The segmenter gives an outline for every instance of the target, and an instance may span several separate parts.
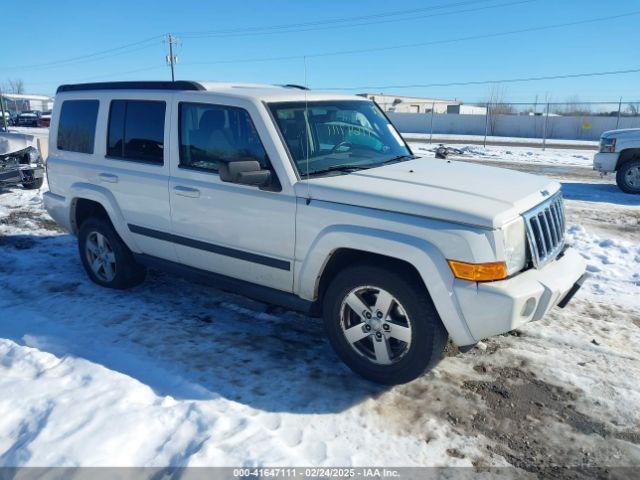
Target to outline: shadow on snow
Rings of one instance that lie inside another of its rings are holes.
[[[572,200],[602,203],[609,203],[626,206],[640,206],[640,195],[635,195],[622,192],[616,184],[604,184],[586,183],[562,182],[562,193],[564,198]]]
[[[133,290],[119,291],[102,288],[90,282],[81,267],[74,238],[67,234],[49,237],[14,235],[1,237],[0,245],[4,258],[0,265],[0,310],[4,319],[0,324],[0,336],[62,356],[68,355],[85,359],[134,378],[152,388],[157,394],[182,399],[213,399],[220,396],[266,411],[313,413],[338,412],[381,392],[383,388],[361,379],[347,369],[336,356],[325,338],[321,321],[235,295],[192,283],[163,273],[150,272],[145,283]]]

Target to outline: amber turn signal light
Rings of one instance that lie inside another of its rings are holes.
[[[501,280],[507,277],[507,270],[505,262],[495,262],[474,264],[452,260],[447,260],[453,274],[456,278],[470,281],[481,282]]]

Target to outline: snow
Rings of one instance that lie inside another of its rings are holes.
[[[89,282],[78,260],[75,238],[57,229],[42,207],[42,193],[17,189],[0,192],[0,362],[0,466],[264,466],[268,465],[403,466],[494,466],[510,464],[498,438],[469,426],[469,419],[479,414],[497,430],[515,427],[497,419],[490,405],[464,388],[467,383],[500,378],[499,369],[517,367],[535,374],[536,378],[576,394],[573,408],[614,432],[640,431],[640,243],[637,235],[640,201],[604,183],[581,183],[567,180],[568,241],[586,258],[592,276],[566,310],[556,310],[543,320],[519,329],[519,336],[505,335],[485,340],[469,353],[446,356],[435,370],[408,385],[388,388],[369,383],[353,375],[331,351],[318,320],[158,273],[151,273],[144,285],[125,292],[103,289]],[[542,433],[559,450],[575,443],[591,452],[603,451],[609,465],[640,465],[640,447],[633,441],[576,431],[548,411]],[[532,155],[492,146],[476,158],[518,162]],[[583,151],[562,150],[563,159],[550,150],[535,157],[542,163],[582,162]],[[557,460],[579,465],[577,456]],[[483,364],[491,367],[486,375],[477,370]]]
[[[544,150],[540,148],[513,146],[505,147],[495,146],[461,145],[448,145],[452,148],[462,151],[465,158],[487,161],[547,165],[560,165],[592,168],[594,151],[580,150],[550,148]],[[433,152],[438,148],[437,144],[432,145],[421,143],[410,143],[410,147],[415,154],[421,156],[432,156]]]

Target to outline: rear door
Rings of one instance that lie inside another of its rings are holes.
[[[277,156],[258,108],[253,103],[236,99],[197,97],[189,93],[176,93],[173,109],[173,125],[170,191],[172,218],[172,231],[179,261],[190,266],[285,291],[292,291],[296,204],[293,189],[285,182],[268,190],[256,187],[222,182],[218,173],[219,163],[236,160],[256,160],[265,168],[271,169],[274,176],[278,175],[269,158]]]
[[[136,243],[142,253],[170,260],[176,260],[176,253],[172,243],[162,238],[148,235],[148,230],[170,232],[171,220],[168,189],[169,177],[169,156],[167,152],[170,135],[171,94],[160,92],[137,92],[130,94],[124,93],[110,96],[105,102],[103,118],[105,122],[103,152],[99,161],[96,180],[113,193]]]

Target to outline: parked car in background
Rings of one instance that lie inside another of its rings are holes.
[[[616,182],[620,189],[627,193],[634,194],[640,194],[640,128],[634,128],[632,129],[623,129],[607,131],[602,134],[600,142],[600,151],[595,155],[593,164],[595,170],[604,174],[616,172]]]
[[[183,82],[122,82],[61,86],[56,96],[49,139],[48,174],[50,191],[44,193],[45,207],[56,222],[78,236],[80,259],[90,279],[103,287],[126,289],[143,282],[147,267],[164,269],[262,300],[323,317],[330,344],[349,367],[369,380],[389,384],[411,381],[440,360],[448,338],[466,349],[483,339],[540,319],[555,306],[564,307],[580,287],[587,267],[583,258],[565,243],[565,217],[559,182],[545,178],[481,165],[416,157],[377,104],[363,97],[316,92],[293,86],[211,84]]]
[[[49,112],[43,112],[42,116],[39,118],[38,123],[38,127],[47,128],[49,128],[50,124],[51,116],[51,111],[47,111]]]
[[[16,121],[16,126],[33,127],[38,127],[38,122],[41,116],[41,112],[36,110],[27,110],[29,111],[24,111],[18,114]]]
[[[44,168],[42,156],[38,150],[36,138],[32,135],[15,132],[0,132],[0,187],[14,186],[21,184],[24,189],[38,189],[43,185],[44,175]]]

